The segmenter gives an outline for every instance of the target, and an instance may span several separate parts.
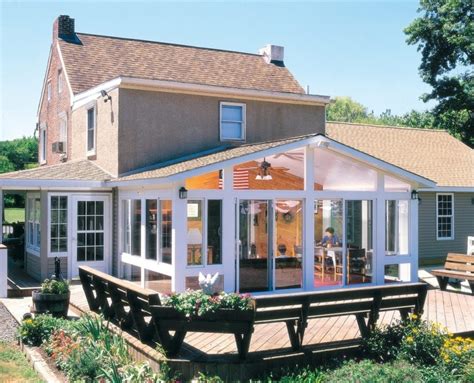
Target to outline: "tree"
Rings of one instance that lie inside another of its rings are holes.
[[[31,137],[23,137],[23,138],[0,142],[0,173],[11,171],[20,170],[30,167],[32,164],[36,164],[38,160],[37,154],[38,146],[37,138]]]
[[[405,30],[408,44],[417,46],[422,55],[422,60],[419,68],[422,79],[432,87],[432,92],[421,96],[424,101],[435,100],[438,104],[433,108],[434,124],[449,130],[452,134],[461,138],[466,144],[474,146],[474,74],[473,70],[474,60],[474,17],[472,0],[421,0],[418,12],[423,13],[421,17],[416,18]]]
[[[327,120],[331,121],[350,122],[360,122],[368,118],[367,108],[363,105],[353,100],[349,97],[336,97],[327,108]]]

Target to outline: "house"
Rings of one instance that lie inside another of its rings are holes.
[[[327,123],[325,132],[328,137],[354,148],[436,182],[436,188],[419,189],[419,243],[418,248],[420,264],[436,264],[443,263],[448,252],[466,253],[467,245],[467,237],[474,235],[474,151],[445,131],[342,123]]]
[[[268,45],[255,54],[78,33],[70,16],[60,16],[54,23],[52,44],[38,111],[39,168],[0,175],[0,190],[27,191],[25,264],[27,272],[39,280],[52,274],[55,256],[60,258],[63,275],[75,279],[80,265],[88,265],[165,293],[198,287],[198,274],[219,273],[218,286],[226,291],[269,292],[293,292],[318,289],[341,288],[417,280],[419,231],[418,224],[419,205],[418,196],[438,189],[435,180],[362,149],[332,133],[326,135],[325,109],[330,97],[306,94],[285,66],[283,47]]]

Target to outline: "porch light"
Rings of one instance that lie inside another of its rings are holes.
[[[412,190],[411,194],[411,198],[412,200],[416,200],[419,199],[418,192],[416,190]]]
[[[185,187],[181,187],[179,190],[179,198],[182,199],[186,199],[187,197],[187,192],[188,192],[186,188]]]

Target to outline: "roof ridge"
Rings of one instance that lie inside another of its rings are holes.
[[[425,128],[413,127],[402,125],[386,125],[382,124],[364,123],[351,122],[337,121],[329,121],[329,120],[325,123],[344,125],[342,124],[361,126],[367,126],[374,127],[387,128],[400,129],[417,130],[435,132],[439,133],[440,132],[444,132],[449,134],[449,133],[446,129],[438,128],[431,128],[429,127]]]
[[[290,140],[294,140],[306,138],[315,136],[320,135],[325,135],[321,133],[310,133],[308,134],[300,135],[287,137],[276,139],[251,143],[246,143],[242,145],[231,147],[228,149],[232,149],[242,147],[254,146],[264,144],[268,144],[272,143],[285,141]]]
[[[146,43],[173,46],[195,49],[207,50],[230,53],[241,54],[258,57],[262,57],[263,56],[257,53],[253,53],[223,49],[206,47],[174,43],[158,41],[142,39],[116,36],[105,35],[89,33],[80,32],[76,32],[77,35],[82,35],[107,38],[113,39],[134,41]]]

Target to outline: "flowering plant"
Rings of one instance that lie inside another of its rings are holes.
[[[252,309],[252,300],[250,294],[223,293],[212,295],[208,295],[199,290],[188,290],[183,293],[174,293],[167,296],[163,299],[163,303],[174,308],[188,317],[197,317],[205,315],[207,313],[214,312],[219,309],[229,309],[245,311]]]
[[[68,281],[63,280],[49,279],[45,279],[41,285],[41,293],[48,294],[64,294],[68,292],[69,292],[69,285]]]

